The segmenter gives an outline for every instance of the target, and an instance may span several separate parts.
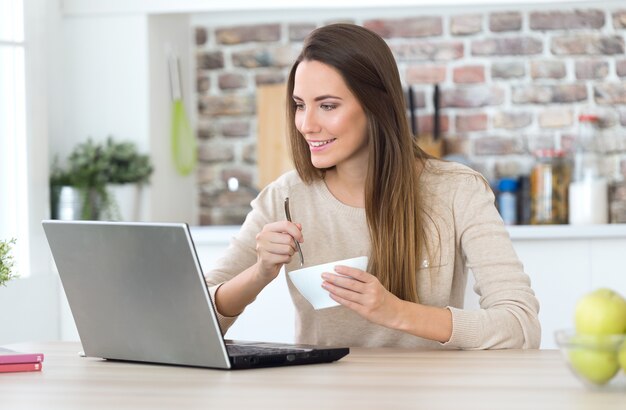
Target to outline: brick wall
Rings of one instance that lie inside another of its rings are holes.
[[[440,83],[442,114],[441,126],[449,153],[463,156],[489,178],[527,172],[533,162],[532,149],[559,141],[566,149],[576,131],[578,114],[591,111],[601,116],[604,137],[611,141],[621,138],[621,145],[606,155],[617,155],[622,174],[626,172],[626,7],[510,11],[481,9],[477,11],[438,15],[418,10],[401,18],[359,19],[350,21],[370,28],[385,38],[395,54],[404,84],[414,88],[419,134],[432,132],[433,84]],[[284,82],[289,68],[299,51],[302,40],[312,29],[327,22],[307,21],[304,15],[300,23],[276,21],[268,24],[194,26],[197,54],[198,136],[200,144],[198,177],[201,224],[238,224],[242,222],[256,193],[256,139],[255,90],[257,85]],[[239,188],[231,191],[226,184],[233,177],[239,181]]]

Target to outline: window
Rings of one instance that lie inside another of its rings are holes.
[[[0,0],[0,235],[1,239],[18,238],[14,253],[18,273],[23,277],[29,274],[28,244],[29,240],[28,225],[28,213],[26,136],[25,65],[24,18],[24,7],[23,0]]]

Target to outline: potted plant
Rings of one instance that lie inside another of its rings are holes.
[[[7,282],[12,279],[16,277],[15,273],[13,271],[13,266],[14,264],[13,257],[11,254],[12,246],[15,245],[16,239],[11,239],[9,240],[0,240],[0,286],[6,286]]]
[[[150,159],[147,155],[139,154],[134,144],[130,142],[116,142],[112,137],[108,137],[104,144],[94,142],[90,139],[77,145],[67,159],[67,165],[64,169],[59,164],[58,158],[55,159],[50,179],[52,204],[52,217],[58,219],[120,219],[119,210],[115,197],[110,191],[110,184],[135,184],[142,185],[149,182],[149,178],[153,171]]]
[[[129,142],[123,142],[115,143],[110,137],[104,146],[104,150],[108,165],[106,191],[108,196],[112,199],[111,203],[113,210],[114,219],[131,220],[138,220],[140,216],[141,201],[143,188],[148,182],[153,171],[153,167],[148,156],[139,154],[135,145]]]

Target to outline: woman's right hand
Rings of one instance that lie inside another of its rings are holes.
[[[283,265],[290,262],[292,257],[296,251],[295,240],[301,243],[304,241],[302,233],[302,225],[286,221],[280,221],[265,225],[260,233],[256,237],[256,243],[257,261],[259,276],[268,282],[268,283],[277,277],[280,270]]]

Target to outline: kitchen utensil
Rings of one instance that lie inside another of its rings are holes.
[[[172,53],[168,58],[168,65],[170,77],[170,82],[172,102],[171,121],[171,145],[173,162],[178,173],[184,176],[190,174],[197,162],[197,142],[190,126],[183,102],[182,93],[182,82],[180,73],[179,58]]]
[[[444,155],[443,148],[443,139],[441,138],[440,99],[439,84],[435,84],[433,92],[433,106],[434,108],[432,124],[432,134],[428,135],[421,135],[418,139],[418,143],[421,149],[428,154],[436,158],[440,158]]]
[[[289,205],[289,199],[290,198],[286,197],[284,202],[284,206],[286,217],[289,222],[292,222]],[[305,265],[304,264],[304,259],[300,244],[294,238],[294,242],[300,256],[301,266]]]

